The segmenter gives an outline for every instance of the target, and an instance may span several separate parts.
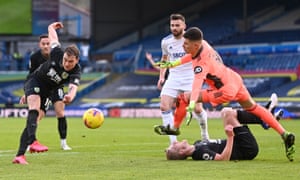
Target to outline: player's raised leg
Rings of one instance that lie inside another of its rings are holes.
[[[258,104],[255,103],[252,99],[252,98],[248,101],[244,102],[240,102],[243,108],[249,112],[254,114],[264,121],[266,123],[280,134],[284,142],[286,151],[286,155],[289,160],[292,161],[294,160],[295,148],[295,144],[294,146],[295,141],[295,137],[293,133],[286,131],[283,127],[273,116],[270,111],[269,111],[263,107]],[[254,105],[249,107],[249,103]]]

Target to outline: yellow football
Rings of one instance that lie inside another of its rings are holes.
[[[85,126],[91,129],[95,129],[100,127],[104,122],[104,115],[102,111],[96,108],[91,108],[87,110],[86,110],[83,115],[83,121]]]

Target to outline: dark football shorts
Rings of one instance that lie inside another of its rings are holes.
[[[41,101],[41,107],[40,107],[45,113],[46,115],[46,113],[49,108],[51,104],[55,104],[55,102],[60,101],[62,101],[64,97],[64,94],[63,87],[57,89],[52,91],[50,96],[48,97],[50,98],[42,98]]]
[[[234,142],[233,149],[231,157],[232,160],[250,160],[254,159],[257,155],[259,150],[258,145],[255,138],[248,127],[249,126],[243,125],[245,126],[237,127],[233,128],[235,136],[234,137]]]
[[[53,104],[57,101],[62,101],[64,96],[63,86],[52,91],[49,90],[49,88],[43,87],[42,83],[41,83],[36,79],[34,77],[30,77],[25,83],[24,88],[25,95],[27,98],[27,96],[35,94],[35,95],[39,95],[41,99],[41,103],[40,108],[42,110],[46,113],[49,107],[53,102]]]
[[[64,92],[63,87],[59,87],[61,88],[57,88],[57,89],[52,91],[50,97],[49,97],[53,104],[57,101],[62,101],[64,97]]]

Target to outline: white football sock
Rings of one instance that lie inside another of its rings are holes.
[[[61,139],[61,145],[65,145],[66,143],[66,139]]]
[[[171,125],[169,126],[173,128],[174,126],[174,122],[173,120],[174,118],[172,110],[168,110],[170,111],[163,111],[161,112],[163,124],[164,126]],[[177,137],[173,135],[169,135],[170,143],[171,144],[176,141],[177,141]]]
[[[202,140],[209,140],[208,128],[207,121],[207,112],[203,110],[200,114],[194,113],[196,118],[196,120],[197,120],[201,130],[201,134]]]

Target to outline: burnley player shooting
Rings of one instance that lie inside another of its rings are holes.
[[[32,144],[36,131],[37,125],[37,119],[38,119],[41,100],[50,96],[52,91],[58,88],[66,83],[69,83],[69,89],[68,93],[64,96],[63,101],[65,104],[69,104],[74,100],[80,80],[81,72],[79,64],[79,51],[77,47],[73,45],[69,46],[63,51],[59,42],[58,36],[55,29],[63,28],[63,24],[60,22],[54,22],[48,26],[48,34],[51,48],[50,59],[44,63],[36,70],[29,76],[24,86],[25,94],[29,112],[27,119],[26,126],[23,131],[20,140],[19,149],[17,153],[15,158],[13,159],[13,163],[22,164],[28,164],[26,160],[24,155],[26,151],[28,145]],[[39,150],[37,146],[37,151]]]

